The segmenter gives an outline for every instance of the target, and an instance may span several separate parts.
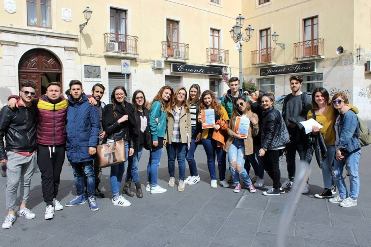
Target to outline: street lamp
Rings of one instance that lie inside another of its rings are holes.
[[[247,42],[251,39],[252,33],[255,29],[250,25],[248,25],[245,29],[245,33],[242,32],[244,22],[245,18],[240,14],[239,15],[236,19],[236,23],[232,28],[230,31],[231,36],[234,42],[237,44],[239,53],[239,79],[241,87],[242,88],[243,81],[242,62],[242,44],[243,42]]]
[[[86,22],[83,23],[79,25],[80,33],[82,32],[85,27],[88,23],[90,19],[92,14],[92,10],[88,7],[87,6],[83,12],[84,17],[86,21]]]
[[[278,35],[275,31],[272,35],[272,39],[274,43],[283,49],[285,49],[285,45],[284,43],[276,42],[278,41],[279,33]]]

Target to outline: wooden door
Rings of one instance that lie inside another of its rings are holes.
[[[36,90],[36,95],[39,96],[41,95],[41,75],[40,73],[24,72],[20,72],[19,75],[19,82],[22,83],[24,81],[33,81],[36,85],[35,92]]]

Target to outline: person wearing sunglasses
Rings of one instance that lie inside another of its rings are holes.
[[[252,137],[257,135],[259,131],[258,118],[256,114],[251,111],[251,107],[250,102],[243,97],[239,96],[236,101],[233,113],[229,123],[228,134],[229,136],[225,146],[225,150],[227,151],[228,160],[230,164],[230,168],[233,178],[235,178],[236,174],[238,179],[234,185],[234,192],[237,193],[241,191],[241,185],[239,181],[241,177],[241,179],[252,194],[257,191],[256,190],[251,180],[249,175],[244,167],[245,161],[245,156],[254,158],[253,139]],[[244,127],[244,130],[248,130],[246,135],[241,134],[239,126],[242,120],[241,119],[245,120],[244,124],[248,124],[249,128]]]
[[[328,200],[332,203],[336,203],[343,207],[350,207],[357,206],[357,202],[360,188],[359,167],[359,163],[361,154],[361,148],[359,140],[359,135],[360,131],[359,126],[359,122],[356,114],[349,105],[349,101],[347,95],[343,92],[337,92],[332,98],[333,107],[340,113],[336,120],[335,125],[336,136],[335,145],[336,150],[334,164],[334,174],[336,185],[338,188],[339,194],[335,197]],[[344,165],[349,175],[350,190],[347,189],[343,175]]]
[[[37,118],[37,110],[36,106],[32,101],[35,94],[35,84],[31,81],[26,81],[21,83],[19,95],[20,98],[17,106],[18,110],[12,110],[9,106],[5,106],[1,109],[0,116],[0,163],[7,163],[7,183],[5,192],[6,198],[7,215],[2,225],[3,230],[11,228],[16,219],[16,203],[18,196],[22,198],[21,204],[19,208],[18,215],[27,219],[31,219],[35,218],[35,214],[31,210],[27,208],[27,204],[30,194],[30,189],[31,179],[33,175],[36,164],[36,151],[37,145],[36,140]],[[17,195],[19,184],[21,188],[20,191],[21,195]],[[5,145],[3,140],[5,136]]]

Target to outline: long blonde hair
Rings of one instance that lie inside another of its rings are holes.
[[[175,92],[173,98],[172,107],[170,108],[174,109],[174,108],[177,104],[178,103],[177,99],[177,95],[182,89],[185,93],[185,99],[182,104],[182,107],[183,105],[187,113],[188,111],[189,113],[189,106],[187,102],[187,92],[185,87],[180,87],[182,88],[178,88]]]

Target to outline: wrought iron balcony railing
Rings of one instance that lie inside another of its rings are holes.
[[[138,55],[137,48],[138,38],[137,36],[133,36],[115,33],[106,33],[104,34],[105,44],[105,51],[108,52],[125,54],[132,55]]]
[[[162,57],[163,57],[167,59],[188,60],[189,58],[189,44],[173,42],[162,41]]]
[[[324,39],[320,38],[321,39],[315,39],[294,43],[294,55],[295,59],[302,59],[314,57],[319,57],[324,55]]]
[[[229,63],[229,51],[227,50],[215,48],[207,48],[206,50],[207,58],[207,62],[210,63],[221,64],[228,65]]]
[[[251,52],[252,64],[254,65],[259,64],[263,64],[272,63],[272,58],[274,57],[274,53],[275,49],[270,47],[271,48],[266,48],[258,50],[255,50]]]

